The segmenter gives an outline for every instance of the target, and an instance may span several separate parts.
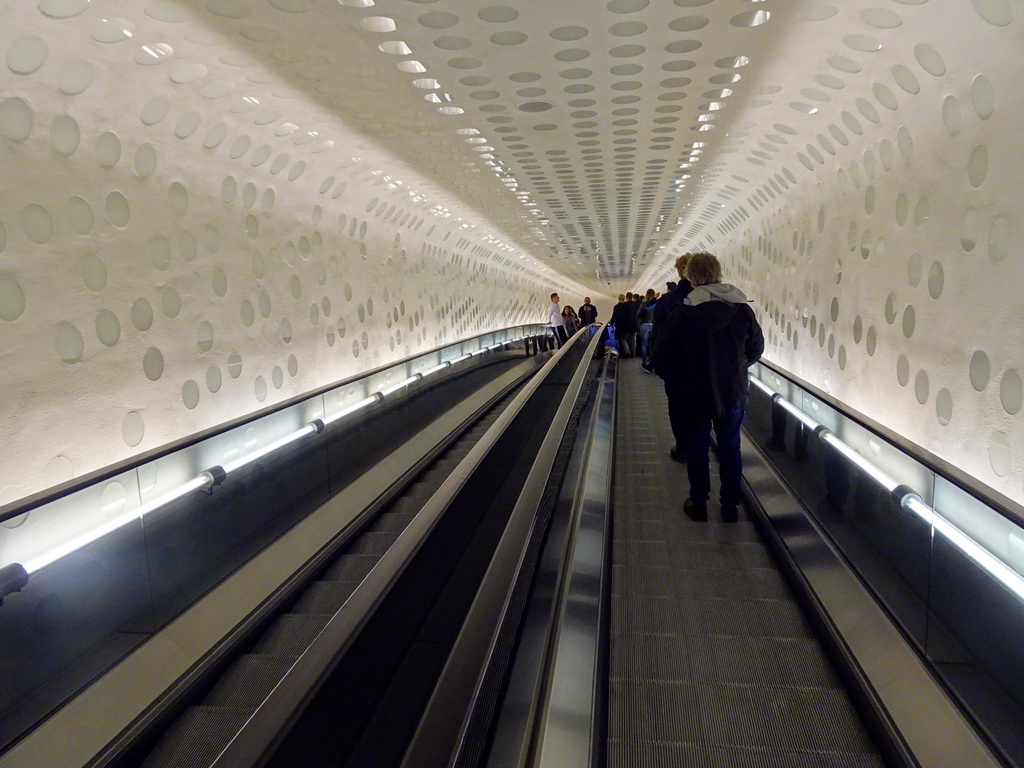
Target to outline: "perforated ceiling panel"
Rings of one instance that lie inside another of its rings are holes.
[[[410,2],[406,0],[344,0],[336,19],[373,46],[365,52],[360,45],[313,48],[321,55],[312,60],[306,28],[296,13],[291,34],[278,23],[270,47],[291,44],[294,73],[315,80],[318,97],[394,151],[404,154],[490,217],[517,241],[572,278],[613,293],[630,288],[686,220],[694,190],[714,179],[711,159],[727,140],[729,118],[738,111],[733,105],[750,94],[757,71],[765,66],[782,25],[772,25],[767,3],[742,0],[652,2],[645,0],[575,3]],[[293,11],[314,6],[292,4]]]

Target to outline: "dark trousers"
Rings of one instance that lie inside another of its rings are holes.
[[[627,332],[618,336],[622,347],[621,351],[623,357],[627,357],[631,358],[636,356],[636,346],[637,332]]]
[[[667,382],[665,384],[665,391],[667,398],[669,419],[677,450],[685,454],[686,448],[686,439],[685,422],[683,414],[683,409],[684,399],[671,388]]]
[[[567,342],[568,338],[565,327],[561,325],[557,326],[553,326],[551,329],[555,338],[558,347],[560,348]]]
[[[709,453],[711,428],[714,428],[719,456],[721,485],[720,500],[722,504],[738,505],[740,501],[740,483],[742,471],[742,463],[740,447],[740,428],[744,414],[742,406],[716,419],[705,419],[686,416],[680,418],[685,437],[684,447],[686,452],[688,477],[690,485],[689,497],[696,502],[707,501],[710,496],[710,476]]]

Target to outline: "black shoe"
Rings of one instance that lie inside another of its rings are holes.
[[[708,517],[706,502],[696,502],[688,497],[684,502],[683,509],[685,514],[692,520],[700,522],[707,521]]]
[[[641,367],[644,372],[650,374],[654,373],[652,365],[649,363],[641,363]]]
[[[678,449],[677,447],[673,447],[670,451],[670,455],[673,460],[677,462],[685,464],[687,460],[684,452]]]
[[[732,504],[727,504],[723,503],[721,506],[721,511],[723,522],[733,523],[737,522],[739,513],[738,505]]]

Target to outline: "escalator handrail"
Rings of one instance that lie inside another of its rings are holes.
[[[506,427],[525,405],[564,355],[579,341],[587,329],[582,329],[554,354],[513,400],[445,481],[319,634],[211,764],[209,768],[252,768],[263,764],[270,756],[329,674],[339,658],[353,641],[456,496],[479,466]]]
[[[510,594],[523,566],[524,550],[537,521],[537,513],[569,421],[587,376],[590,362],[602,336],[595,331],[579,366],[573,376],[545,434],[469,612],[402,764],[404,768],[443,768],[454,762],[463,742],[472,711],[476,704],[487,665],[499,640],[510,602]]]
[[[583,473],[573,503],[573,524],[570,549],[566,557],[564,583],[549,644],[547,686],[539,703],[532,764],[538,768],[558,768],[563,765],[598,766],[602,764],[603,698],[605,692],[610,574],[610,541],[617,385],[617,366],[608,363],[603,369],[596,397],[594,416],[583,450],[587,452]]]
[[[1019,526],[1024,526],[1024,507],[1017,502],[925,448],[909,440],[783,368],[776,363],[762,358],[757,364],[826,404],[841,415],[893,446],[920,464],[928,471],[943,478],[990,508],[998,514]]]

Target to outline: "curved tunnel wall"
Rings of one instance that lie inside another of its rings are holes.
[[[862,9],[804,4],[805,20],[779,48],[778,61],[764,72],[757,93],[729,129],[734,137],[755,137],[722,165],[717,194],[701,201],[694,224],[681,234],[677,245],[691,250],[708,249],[722,256],[727,275],[752,297],[767,338],[765,357],[1018,502],[1024,501],[1024,426],[1022,376],[1024,369],[1024,238],[1020,222],[1024,203],[1020,127],[1024,118],[1022,4],[1001,1],[937,2],[901,0]],[[659,267],[644,278],[654,286],[672,277],[669,267]]]
[[[222,20],[244,4],[228,0],[205,3],[37,0],[5,6],[0,38],[0,367],[6,447],[0,455],[0,503],[415,351],[512,323],[538,321],[551,289],[575,298],[598,290],[557,277],[475,211],[318,105],[241,46],[227,45],[224,30],[195,21],[212,5]],[[768,341],[767,357],[1015,500],[1024,501],[1021,203],[1020,127],[1024,6],[1016,0],[880,0],[876,2],[767,4],[786,25],[751,95],[722,114],[730,140],[708,168],[671,250],[708,248],[722,255],[729,278],[754,298]],[[639,290],[674,278],[667,263],[639,276]],[[683,9],[713,1],[676,0]],[[268,32],[254,27],[246,46]]]
[[[189,8],[172,3],[42,1],[4,6],[0,51],[4,55],[0,106],[0,338],[5,448],[0,454],[0,504],[320,386],[415,353],[511,324],[542,322],[551,291],[583,296],[584,289],[539,265],[479,216],[431,187],[423,177],[303,100],[298,92],[233,53],[221,35],[189,22]]]

